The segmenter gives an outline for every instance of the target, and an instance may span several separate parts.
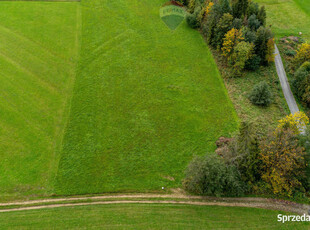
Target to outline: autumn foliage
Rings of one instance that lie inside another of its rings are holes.
[[[305,113],[301,112],[296,112],[295,114],[291,114],[280,120],[278,125],[277,130],[280,130],[291,129],[294,134],[300,134],[301,130],[303,130],[305,126],[309,124],[309,119]]]
[[[304,158],[305,152],[304,148],[300,147],[294,131],[289,129],[285,130],[281,130],[277,129],[275,132],[270,135],[261,143],[260,148],[260,158],[263,163],[263,169],[262,178],[270,187],[274,194],[288,196],[292,196],[293,192],[297,190],[302,190],[302,183],[297,179],[302,175],[302,170],[305,166]]]
[[[241,41],[245,39],[242,37],[242,33],[240,30],[233,28],[229,31],[228,31],[224,38],[223,43],[222,52],[223,50],[223,56],[227,56],[226,57],[230,56],[233,53],[234,47]]]
[[[303,43],[298,50],[296,56],[295,55],[294,61],[298,68],[300,66],[305,62],[308,61],[310,61],[310,44],[306,43]]]

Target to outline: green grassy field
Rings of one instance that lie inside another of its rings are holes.
[[[162,186],[167,188],[180,186],[184,170],[194,154],[204,154],[215,150],[215,140],[222,135],[227,136],[237,129],[237,119],[232,104],[229,100],[220,75],[210,52],[199,33],[191,29],[184,23],[173,33],[159,18],[159,8],[166,1],[130,1],[120,0],[111,2],[97,0],[82,2],[82,43],[80,64],[74,90],[69,122],[64,139],[62,156],[59,166],[56,188],[58,194],[74,194],[125,191],[137,191],[160,190]]]
[[[310,40],[310,1],[306,0],[256,0],[254,1],[266,6],[267,14],[267,24],[272,25],[272,29],[278,39],[279,38],[291,35],[295,36],[299,36],[299,32],[303,33],[302,37],[306,40]]]
[[[162,187],[180,187],[184,169],[194,154],[203,154],[215,150],[215,140],[221,136],[228,136],[237,129],[237,117],[210,52],[198,32],[190,29],[184,22],[174,33],[159,18],[159,8],[166,1],[127,1],[123,0],[111,1],[95,0],[78,3],[40,2],[0,2],[0,112],[0,151],[2,155],[0,166],[0,192],[2,200],[20,196],[49,195],[54,193],[65,194],[128,191],[139,191],[158,190]]]
[[[52,192],[54,185],[54,180],[57,170],[62,138],[67,117],[67,101],[71,95],[77,60],[78,40],[78,27],[77,20],[79,3],[46,3],[24,2],[0,2],[0,130],[0,151],[1,155],[0,168],[0,188],[1,200],[8,196],[14,196],[20,194],[46,194]]]
[[[7,213],[1,213],[0,218],[0,229],[29,229],[27,228],[35,229],[269,229],[309,229],[309,223],[288,222],[284,223],[277,222],[277,215],[284,212],[251,208],[227,207],[205,206],[146,204],[112,204],[110,205],[105,205],[85,206],[23,211]]]

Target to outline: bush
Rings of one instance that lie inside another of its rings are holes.
[[[249,97],[250,101],[255,105],[262,106],[267,106],[271,104],[272,102],[272,97],[273,97],[268,84],[267,83],[263,81],[255,85]]]
[[[296,51],[294,50],[289,49],[285,49],[284,53],[286,54],[284,55],[291,56],[292,57],[296,55]]]
[[[188,167],[186,171],[186,176],[183,184],[186,190],[192,193],[202,195],[217,196],[240,196],[244,194],[245,190],[245,184],[242,182],[240,174],[236,167],[232,165],[227,166],[223,160],[219,156],[215,155],[209,155],[202,157],[195,157]]]
[[[247,60],[245,64],[245,69],[252,71],[254,71],[258,69],[260,67],[261,59],[259,56],[255,55],[253,55],[251,59]]]

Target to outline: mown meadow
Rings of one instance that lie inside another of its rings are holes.
[[[159,18],[159,8],[165,1],[160,0],[154,1],[107,1],[98,0],[94,1],[82,1],[82,38],[80,62],[74,88],[69,121],[64,138],[62,156],[59,164],[56,187],[56,194],[75,194],[126,191],[141,191],[158,190],[180,186],[185,168],[194,155],[200,155],[214,151],[216,139],[222,136],[229,136],[237,129],[237,117],[211,53],[198,32],[190,29],[185,22],[173,33]]]
[[[303,32],[301,37],[306,40],[310,40],[310,1],[306,0],[255,0],[255,2],[266,6],[267,14],[267,24],[272,25],[272,29],[276,36],[276,38],[281,38],[281,37],[293,35],[294,36],[299,36],[299,32]]]
[[[200,155],[214,151],[217,138],[221,136],[229,136],[237,130],[238,118],[230,101],[218,70],[210,52],[199,33],[188,28],[185,22],[173,33],[159,17],[159,8],[166,1],[109,1],[97,0],[77,2],[0,2],[0,82],[1,107],[0,118],[1,131],[0,140],[0,148],[2,159],[0,163],[0,187],[2,200],[26,196],[44,196],[54,194],[73,194],[127,191],[151,191],[180,186],[185,167],[195,154]]]
[[[0,2],[0,131],[0,189],[1,199],[8,197],[33,194],[44,195],[52,193],[54,186],[54,179],[57,171],[64,129],[68,112],[68,101],[71,95],[76,69],[79,43],[78,39],[79,35],[78,15],[79,3],[27,2]]]
[[[4,229],[26,229],[30,228],[43,229],[79,229],[83,228],[92,229],[171,229],[264,229],[268,230],[275,229],[308,229],[310,224],[301,222],[290,222],[282,223],[277,221],[277,214],[290,214],[271,210],[267,210],[251,208],[229,207],[181,205],[159,204],[108,204],[106,205],[83,206],[36,210],[31,210],[20,212],[1,213],[0,220],[0,227]]]

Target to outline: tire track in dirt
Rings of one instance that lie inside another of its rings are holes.
[[[138,194],[134,195],[113,195],[86,197],[71,197],[65,198],[47,199],[27,201],[3,203],[0,203],[0,207],[18,205],[37,205],[35,206],[2,209],[0,212],[7,212],[20,211],[44,209],[52,208],[69,207],[93,205],[118,204],[171,204],[196,205],[238,207],[258,208],[276,210],[296,213],[301,214],[307,213],[310,208],[310,205],[294,203],[294,202],[279,200],[264,198],[219,198],[196,196],[179,195],[171,194],[173,195],[151,194]],[[104,199],[140,199],[149,199],[153,198],[172,199],[170,200],[129,200],[97,201]],[[57,204],[57,202],[67,202],[70,201],[82,201],[77,203],[61,203]],[[44,203],[53,203],[53,204],[38,205]],[[173,199],[186,199],[184,200],[175,200]],[[198,201],[194,201],[195,199],[199,199]]]

